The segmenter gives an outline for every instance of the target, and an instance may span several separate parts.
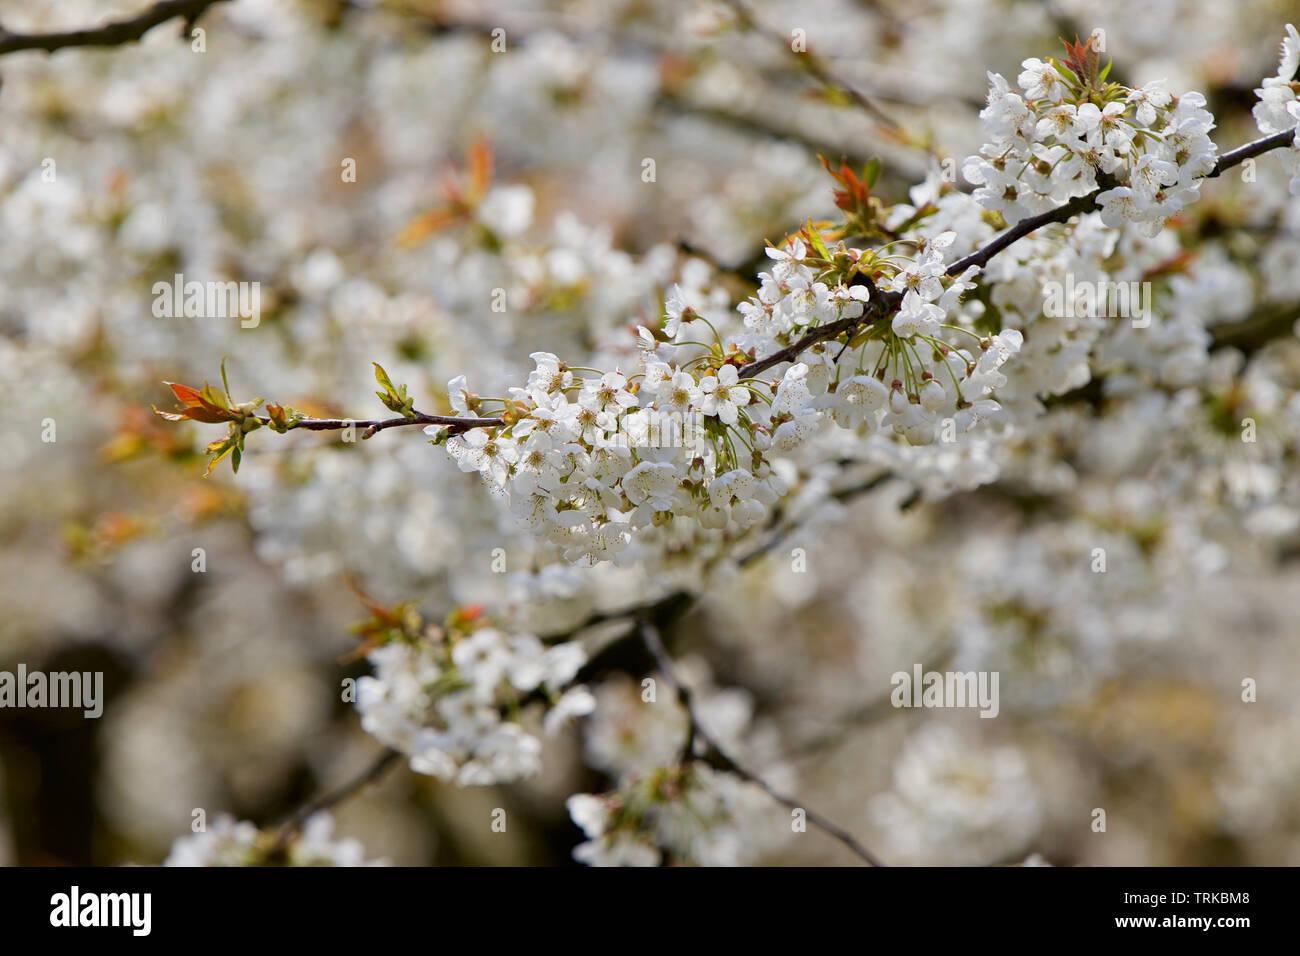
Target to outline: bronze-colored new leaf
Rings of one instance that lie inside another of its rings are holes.
[[[218,423],[238,420],[240,416],[213,400],[215,397],[206,386],[202,392],[191,387],[171,382],[165,382],[183,406],[176,412],[164,412],[154,408],[155,413],[169,421],[191,420],[207,423]]]

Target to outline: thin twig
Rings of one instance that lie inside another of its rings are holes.
[[[804,804],[780,793],[760,777],[742,767],[724,751],[701,723],[693,706],[690,690],[678,677],[675,667],[660,638],[657,628],[648,622],[641,622],[640,633],[647,648],[654,657],[661,672],[676,692],[678,699],[687,712],[690,728],[689,743],[697,739],[708,748],[711,765],[733,774],[763,790],[774,800],[790,809],[803,811],[808,821],[836,839],[870,865],[880,867],[886,865],[846,830],[827,818],[811,810]]]
[[[314,814],[330,809],[353,796],[369,784],[379,779],[403,756],[399,750],[386,749],[377,759],[355,778],[305,804],[294,812],[277,830],[273,850],[284,849]]]
[[[328,419],[302,418],[296,420],[291,429],[315,431],[339,430],[351,427],[364,427],[363,439],[369,438],[377,432],[391,428],[418,425],[431,425],[448,426],[453,434],[480,427],[495,427],[505,424],[502,418],[460,418],[415,412],[412,417],[399,417],[381,420]],[[270,425],[270,419],[260,416],[255,416],[263,425]]]
[[[152,28],[174,18],[183,18],[185,24],[191,27],[209,7],[229,0],[162,0],[130,19],[110,22],[97,27],[69,31],[40,34],[28,34],[12,33],[0,27],[0,55],[26,50],[41,50],[50,52],[69,47],[100,47],[120,45],[138,40]]]
[[[823,86],[843,93],[857,106],[878,123],[897,133],[901,130],[898,123],[881,109],[870,99],[853,86],[839,77],[819,58],[809,51],[794,54],[799,64]],[[739,23],[757,33],[767,37],[794,53],[784,37],[770,31],[757,21],[757,17],[743,0],[724,0],[736,15]]]

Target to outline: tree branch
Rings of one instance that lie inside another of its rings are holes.
[[[740,378],[750,378],[785,361],[791,361],[812,345],[855,330],[892,312],[902,301],[899,293],[885,293],[871,299],[862,316],[838,321],[814,328],[795,343],[769,356],[746,364],[740,370]],[[955,277],[971,266],[984,267],[991,258],[1017,241],[1045,225],[1063,222],[1094,207],[1096,198],[1106,187],[1100,187],[1087,195],[1075,198],[1059,207],[1021,221],[977,250],[947,267],[946,274]],[[1296,133],[1293,129],[1255,140],[1220,156],[1214,168],[1205,178],[1216,178],[1228,169],[1271,150],[1290,146]]]
[[[946,271],[949,276],[958,275],[970,266],[984,267],[991,258],[1009,246],[1045,225],[1065,222],[1076,214],[1090,211],[1095,204],[1095,199],[1104,190],[1099,188],[1084,196],[1076,197],[1060,207],[1035,216],[1024,219],[971,254],[953,263]]]
[[[674,664],[663,645],[656,628],[647,622],[640,624],[640,633],[647,648],[654,657],[660,671],[676,692],[679,701],[687,712],[689,724],[687,757],[696,739],[702,742],[708,750],[706,761],[709,765],[733,774],[763,790],[774,800],[793,810],[803,810],[807,820],[840,842],[861,859],[873,866],[880,867],[886,865],[846,830],[827,818],[813,811],[800,802],[781,794],[760,777],[742,767],[723,750],[700,722],[693,706],[690,690],[678,677]]]
[[[712,766],[731,773],[763,790],[773,799],[789,808],[804,810],[807,819],[872,866],[885,865],[844,828],[773,789],[766,781],[739,765],[723,751],[698,720],[688,688],[681,681],[652,621],[674,619],[695,604],[697,596],[675,591],[657,601],[611,613],[592,615],[570,634],[607,621],[632,618],[635,625],[615,644],[638,635],[687,711],[690,725],[686,745],[689,756],[697,739],[707,747],[706,761]],[[813,345],[854,330],[891,312],[901,301],[900,293],[877,294],[870,300],[862,316],[844,319],[813,329],[795,343],[763,359],[744,365],[739,374],[748,379],[778,364],[789,361]],[[340,804],[383,775],[403,754],[389,748],[359,776],[301,807],[278,830],[274,847],[282,850],[313,814]],[[957,275],[971,265],[984,266],[994,255],[1042,226],[1067,219],[1092,207],[1101,188],[1044,214],[1026,219],[947,269],[948,275]],[[358,425],[366,428],[365,438],[387,428],[423,424],[445,425],[456,431],[504,424],[501,418],[467,419],[417,413],[412,418],[360,421],[345,419],[299,419],[293,427],[309,430],[336,430]],[[1213,178],[1246,160],[1292,143],[1294,130],[1258,139],[1222,155],[1207,178]],[[1215,336],[1216,344],[1237,344],[1238,336],[1253,340],[1262,325],[1268,334],[1294,319],[1294,310],[1286,307],[1260,323],[1246,322],[1229,327]],[[767,552],[791,531],[778,528],[773,537],[740,560],[742,566]],[[873,489],[888,477],[887,473],[831,496],[842,500]],[[158,4],[159,7],[198,6],[200,12],[214,0],[196,0],[192,3]],[[591,673],[594,660],[582,668],[579,679]],[[13,35],[0,39],[0,52],[7,52],[4,45]],[[258,417],[264,425],[270,420]]]
[[[277,830],[272,851],[283,850],[313,815],[332,808],[353,796],[369,784],[381,778],[403,755],[400,751],[391,748],[386,750],[362,772],[351,780],[305,804],[293,813]]]
[[[1088,211],[1095,205],[1096,197],[1108,187],[1100,187],[1085,196],[1077,197],[1060,207],[1023,220],[981,248],[948,267],[947,274],[954,277],[973,265],[982,267],[995,255],[1016,241],[1047,224],[1064,222],[1076,214]],[[1217,178],[1225,171],[1249,159],[1274,149],[1290,145],[1296,132],[1292,129],[1255,140],[1220,156],[1213,169],[1205,178]]]
[[[739,377],[743,379],[751,378],[772,367],[795,358],[814,344],[837,337],[843,333],[851,331],[887,315],[901,304],[902,294],[894,292],[877,294],[868,302],[861,316],[841,319],[813,329],[793,344],[766,357],[746,364],[740,369]]]
[[[654,601],[612,612],[593,614],[572,630],[562,635],[547,638],[548,643],[571,638],[579,632],[606,622],[631,619],[634,626],[603,649],[602,656],[615,644],[623,644],[651,629],[658,641],[658,625],[667,625],[679,618],[696,604],[699,596],[680,591],[675,591]],[[278,828],[273,848],[282,851],[312,815],[342,803],[385,774],[403,754],[391,748],[381,753],[375,761],[355,778],[300,807]],[[692,715],[689,745],[698,737],[715,750],[714,764],[760,786],[775,799],[793,808],[797,806],[774,792],[761,780],[739,767],[717,748],[701,730]],[[889,475],[885,473],[862,483],[830,493],[835,500],[846,501],[877,488]],[[857,845],[851,836],[830,821],[801,806],[809,820],[853,848]],[[575,683],[581,683],[595,676],[602,663],[599,656],[587,662],[575,677]],[[743,568],[769,551],[773,543],[769,541],[744,555],[738,562]],[[652,653],[657,667],[669,677],[671,664],[666,654],[656,655]],[[671,678],[679,695],[690,692],[675,677],[673,670]],[[879,866],[860,845],[854,852]],[[784,537],[794,526],[781,529],[774,524],[779,537]],[[520,704],[531,702],[531,697]]]
[[[1209,328],[1213,347],[1234,347],[1248,357],[1280,335],[1289,334],[1300,320],[1300,303],[1293,302],[1281,305],[1268,304],[1257,309],[1240,321],[1216,325]]]
[[[1253,141],[1221,155],[1214,168],[1205,178],[1217,178],[1225,171],[1249,159],[1274,149],[1288,146],[1294,141],[1295,127],[1294,128]]]
[[[793,53],[801,66],[824,87],[841,92],[876,122],[900,136],[901,132],[896,121],[852,85],[839,78],[830,68],[811,52],[796,53],[790,46],[786,38],[771,32],[758,22],[754,13],[743,0],[723,0],[733,10],[739,23],[757,33],[767,37]]]
[[[229,0],[162,0],[134,17],[80,30],[40,34],[28,34],[12,33],[0,27],[0,55],[26,50],[40,50],[50,52],[69,47],[116,46],[138,40],[152,28],[174,18],[183,18],[187,26],[192,26],[209,7]]]
[[[298,429],[313,431],[339,430],[350,427],[364,427],[363,439],[367,439],[376,433],[390,428],[417,425],[431,425],[448,426],[453,434],[480,427],[495,427],[505,424],[502,418],[462,418],[428,414],[416,412],[412,418],[401,417],[379,420],[326,419],[299,418],[289,430]],[[270,425],[270,419],[262,416],[254,416],[264,425]]]

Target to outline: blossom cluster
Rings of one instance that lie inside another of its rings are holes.
[[[1199,198],[1199,182],[1215,168],[1216,148],[1208,133],[1215,127],[1204,96],[1194,91],[1175,97],[1160,80],[1132,88],[1106,81],[1107,68],[1100,68],[1097,54],[1087,42],[1066,45],[1070,55],[1065,61],[1025,59],[1016,90],[999,74],[991,73],[987,107],[980,114],[990,140],[962,166],[967,179],[979,187],[974,196],[985,208],[1000,212],[1009,225],[1105,187],[1097,197],[1105,224],[1116,227],[1132,221],[1149,237],[1159,233],[1167,219]]]
[[[565,802],[571,818],[587,839],[573,850],[574,858],[591,865],[658,865],[664,862],[731,866],[751,863],[789,837],[789,815],[762,790],[739,777],[695,758],[704,750],[699,735],[687,733],[691,717],[677,700],[648,700],[643,685],[617,678],[603,682],[597,690],[598,709],[582,726],[586,764],[617,781],[607,793],[576,793]],[[688,654],[678,661],[678,676],[691,687],[691,712],[719,747],[748,766],[761,768],[762,779],[787,791],[795,786],[794,769],[784,762],[779,731],[768,719],[755,719],[754,699],[741,688],[716,686],[707,661]],[[687,752],[688,741],[694,741],[694,753]]]
[[[580,643],[566,642],[548,648],[532,634],[509,634],[487,624],[471,609],[451,616],[445,627],[429,626],[408,617],[375,638],[367,657],[375,672],[357,682],[356,701],[363,729],[387,745],[408,754],[411,769],[462,785],[487,785],[529,777],[540,769],[541,742],[516,719],[526,704],[535,699],[547,707],[543,725],[547,733],[556,733],[570,718],[590,713],[596,701],[583,685],[567,688],[586,659]]]
[[[867,433],[885,430],[917,446],[950,441],[1000,411],[992,392],[1006,381],[999,368],[1019,350],[1023,336],[1014,328],[984,335],[956,323],[955,309],[977,271],[973,266],[951,277],[946,254],[956,233],[902,240],[898,250],[828,247],[820,235],[807,230],[766,251],[774,266],[759,276],[758,293],[737,307],[744,326],[723,331],[688,304],[679,288],[667,300],[661,325],[637,328],[639,348],[630,372],[572,368],[550,352],[533,353],[534,368],[524,387],[510,388],[510,398],[486,399],[469,392],[463,376],[448,383],[453,411],[462,416],[500,415],[504,424],[451,434],[439,425],[425,430],[446,447],[463,471],[479,473],[494,489],[507,495],[516,518],[541,537],[563,547],[566,559],[616,559],[637,529],[692,518],[701,528],[739,533],[762,523],[787,487],[774,464],[778,455],[792,452],[828,423]],[[846,341],[817,343],[767,377],[745,374],[745,367],[837,322]],[[895,304],[897,309],[887,322],[879,318]]]
[[[366,861],[363,845],[355,839],[333,839],[333,821],[327,813],[321,812],[311,816],[291,839],[281,842],[274,830],[262,830],[249,821],[237,821],[228,815],[219,816],[203,831],[176,839],[163,865],[169,867],[234,867],[276,865],[293,866],[330,866],[347,867],[388,865],[386,860]]]
[[[892,788],[872,799],[868,810],[887,838],[892,858],[906,863],[935,858],[936,851],[947,852],[949,862],[960,866],[1007,855],[1022,856],[1040,824],[1043,808],[1023,754],[1013,748],[974,749],[948,726],[933,723],[922,728],[911,738],[894,768]]]
[[[1296,93],[1296,75],[1300,67],[1300,35],[1293,24],[1287,24],[1287,34],[1283,41],[1279,66],[1275,76],[1263,78],[1262,86],[1254,91],[1260,101],[1253,109],[1253,115],[1260,130],[1267,135],[1295,130],[1293,148],[1288,151],[1292,172],[1289,188],[1291,195],[1300,195],[1300,124],[1300,101]]]
[[[573,821],[587,838],[573,850],[573,859],[591,866],[657,866],[667,862],[685,862],[709,866],[735,866],[749,861],[760,846],[737,822],[770,809],[770,798],[731,775],[719,772],[700,762],[658,768],[644,775],[633,775],[617,790],[602,794],[575,793],[565,803]]]

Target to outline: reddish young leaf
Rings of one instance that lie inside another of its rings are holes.
[[[1080,42],[1076,34],[1074,44],[1062,39],[1067,54],[1065,64],[1081,82],[1090,87],[1099,86],[1100,61],[1099,54],[1093,46],[1092,38]]]
[[[200,391],[178,383],[165,382],[184,407],[177,418],[165,413],[159,412],[160,416],[174,421],[183,419],[189,419],[206,423],[217,423],[236,420],[238,416],[205,397]]]

